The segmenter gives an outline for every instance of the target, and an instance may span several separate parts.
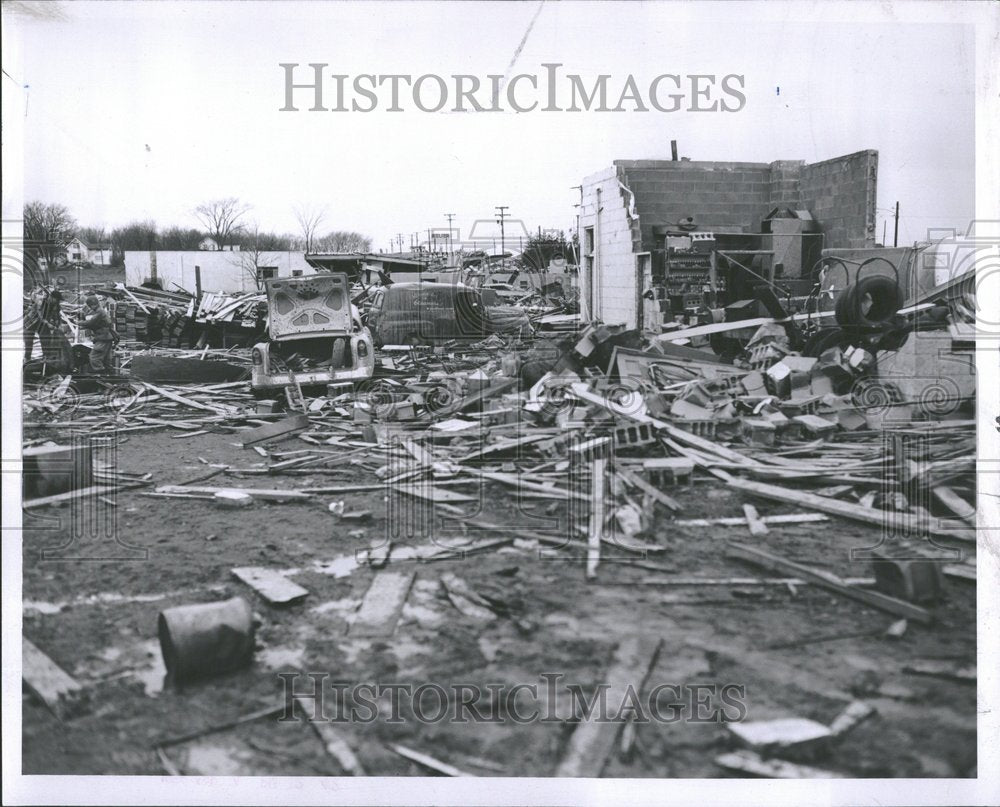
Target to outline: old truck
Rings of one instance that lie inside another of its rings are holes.
[[[395,284],[375,290],[367,315],[367,321],[377,345],[407,345],[430,344],[445,341],[479,341],[494,333],[530,333],[530,325],[526,314],[516,307],[499,305],[486,305],[481,290],[456,282],[409,282]]]
[[[251,388],[255,395],[263,398],[294,383],[303,387],[325,385],[333,382],[360,381],[373,376],[375,361],[371,332],[363,325],[357,308],[351,303],[349,278],[343,273],[323,273],[308,276],[267,280],[266,286],[268,307],[267,340],[256,344],[252,350]]]

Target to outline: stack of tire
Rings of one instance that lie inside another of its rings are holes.
[[[870,275],[847,287],[837,301],[835,308],[835,318],[841,327],[875,327],[892,318],[902,305],[902,293],[896,280],[890,277],[878,275]],[[865,309],[866,299],[870,301],[870,305]]]
[[[803,355],[816,357],[832,347],[844,348],[856,342],[862,331],[880,327],[894,316],[903,303],[902,291],[894,278],[881,275],[870,275],[848,286],[837,300],[834,311],[837,327],[824,327],[808,339],[803,351]]]

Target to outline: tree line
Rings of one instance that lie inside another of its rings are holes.
[[[168,226],[162,229],[153,219],[137,220],[116,228],[80,225],[66,205],[36,201],[25,204],[23,210],[23,236],[26,252],[45,259],[49,266],[64,262],[66,254],[65,245],[76,236],[90,246],[110,246],[112,265],[122,265],[125,251],[168,250],[192,251],[200,249],[205,238],[211,238],[219,249],[236,248],[258,252],[301,250],[308,252],[367,252],[371,250],[372,239],[355,231],[333,230],[322,233],[328,210],[322,207],[296,207],[293,212],[299,225],[298,233],[278,233],[263,229],[251,217],[252,207],[231,197],[209,201],[194,208],[191,213],[201,227]]]

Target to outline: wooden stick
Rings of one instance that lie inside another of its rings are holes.
[[[396,753],[426,768],[442,775],[456,777],[471,777],[475,775],[438,760],[430,756],[401,745],[390,742],[387,747]]]
[[[285,712],[287,706],[283,705],[267,707],[235,718],[231,720],[181,735],[155,742],[153,748],[161,748],[176,745],[214,733],[227,730],[234,727]]]

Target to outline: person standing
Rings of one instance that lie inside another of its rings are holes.
[[[82,328],[91,332],[93,344],[90,356],[91,369],[97,374],[111,374],[113,370],[113,346],[118,342],[118,336],[114,329],[109,315],[100,305],[99,299],[94,295],[90,295],[86,298],[83,313],[86,318],[81,324]]]

